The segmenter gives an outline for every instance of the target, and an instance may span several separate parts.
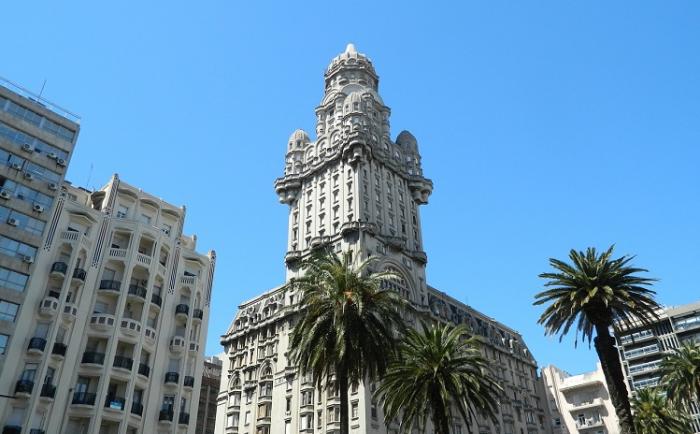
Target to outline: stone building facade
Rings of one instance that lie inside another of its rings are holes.
[[[288,245],[285,260],[288,280],[300,275],[300,262],[316,249],[324,248],[339,252],[351,252],[356,260],[377,257],[376,270],[392,270],[402,278],[387,283],[411,302],[416,309],[441,320],[467,324],[475,335],[482,337],[484,355],[490,360],[494,374],[504,388],[498,423],[477,419],[468,427],[458,420],[454,420],[454,432],[532,434],[547,433],[541,392],[537,387],[537,366],[521,336],[515,331],[428,285],[425,274],[427,256],[424,250],[419,207],[427,203],[434,185],[423,173],[417,141],[411,133],[403,131],[393,140],[390,135],[389,111],[378,92],[378,77],[371,61],[351,45],[332,61],[324,75],[325,89],[323,98],[316,110],[316,139],[299,129],[287,141],[284,176],[275,181],[275,189],[281,203],[289,206]],[[225,353],[217,415],[217,433],[261,434],[280,433],[334,433],[339,431],[339,397],[333,383],[318,391],[287,359],[289,335],[297,316],[299,295],[282,285],[241,304],[230,327],[221,338]],[[393,433],[394,428],[386,427],[371,384],[362,384],[349,392],[352,433]]]
[[[199,404],[199,408],[197,416],[196,434],[214,434],[215,428],[217,404],[220,387],[221,379],[222,361],[220,357],[215,356],[205,357],[200,391]]]
[[[196,237],[182,234],[185,211],[122,181],[115,175],[105,187],[93,192],[64,183],[52,210],[42,246],[26,289],[24,303],[15,321],[16,328],[11,345],[7,346],[0,390],[14,397],[0,401],[0,425],[5,433],[137,434],[194,433],[201,379],[215,257],[215,253],[201,254],[196,251]]]

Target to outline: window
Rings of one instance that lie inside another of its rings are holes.
[[[301,406],[312,405],[313,403],[313,390],[305,390],[307,391],[302,391],[301,396]]]
[[[0,300],[0,320],[2,320],[14,322],[18,311],[19,305],[14,303],[8,302],[4,300]]]
[[[246,411],[244,418],[244,425],[249,425],[250,423],[250,411]]]
[[[140,218],[141,222],[147,225],[150,225],[151,223],[151,218],[149,215],[145,214],[142,213]]]
[[[335,407],[330,407],[328,408],[327,417],[327,421],[328,423],[339,422],[340,420],[340,407],[338,406],[333,406]]]
[[[117,210],[116,217],[119,218],[126,218],[129,210],[129,208],[123,205],[119,205]]]
[[[172,230],[172,226],[168,224],[164,223],[163,223],[161,228],[162,232],[166,234],[166,235],[170,235],[170,234]]]
[[[36,254],[36,248],[27,244],[2,236],[0,236],[0,253],[12,257],[23,259],[28,257],[33,258]]]
[[[359,402],[355,401],[351,403],[351,418],[353,419],[357,419],[359,416],[359,412],[358,403]]]
[[[13,290],[20,293],[24,291],[28,278],[28,276],[0,266],[0,286],[9,289]]]
[[[239,413],[232,413],[227,415],[227,427],[237,427],[239,420]]]
[[[0,334],[0,355],[4,355],[5,354],[9,338],[9,336],[4,334]]]
[[[300,423],[300,429],[303,430],[312,430],[313,428],[313,413],[308,413],[310,414],[305,414],[301,416]]]

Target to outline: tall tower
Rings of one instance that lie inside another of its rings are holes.
[[[288,279],[298,274],[300,261],[317,248],[332,246],[335,251],[352,251],[356,257],[381,256],[381,267],[392,269],[405,278],[405,295],[416,304],[426,304],[425,266],[427,258],[422,246],[419,206],[427,203],[433,183],[423,175],[416,139],[407,131],[401,132],[394,141],[390,137],[389,110],[378,93],[379,80],[371,61],[350,43],[344,52],[333,59],[325,72],[325,90],[323,99],[316,109],[316,140],[312,140],[304,130],[292,132],[287,145],[284,176],[276,180],[275,186],[280,202],[289,205],[288,244],[286,259]]]

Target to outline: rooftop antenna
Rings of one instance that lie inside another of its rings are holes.
[[[42,95],[47,81],[48,80],[44,79],[41,89],[38,95],[38,99],[40,100],[42,99]]]

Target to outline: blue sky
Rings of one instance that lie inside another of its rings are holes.
[[[322,74],[329,61],[351,41],[372,59],[381,78],[380,91],[391,112],[393,136],[407,128],[418,138],[426,174],[436,185],[430,202],[422,211],[429,283],[522,332],[540,364],[553,363],[574,373],[592,369],[597,356],[586,346],[575,349],[571,340],[546,339],[536,321],[541,310],[530,305],[542,283],[536,275],[548,269],[548,257],[565,257],[569,249],[616,244],[619,254],[637,254],[635,264],[650,269],[662,304],[680,304],[700,299],[700,285],[696,277],[700,261],[700,25],[700,3],[694,1],[574,2],[547,1],[513,2],[496,1],[395,3],[263,2],[206,1],[196,2],[35,2],[30,0],[3,4],[1,75],[38,91],[46,78],[45,97],[82,115],[82,133],[67,177],[76,184],[99,188],[116,171],[127,181],[174,203],[188,206],[186,232],[198,234],[200,250],[215,249],[219,258],[213,299],[207,353],[219,352],[218,337],[224,332],[240,302],[283,282],[287,208],[277,202],[272,181],[282,174],[285,142],[296,127],[314,131],[314,109],[322,97]]]

